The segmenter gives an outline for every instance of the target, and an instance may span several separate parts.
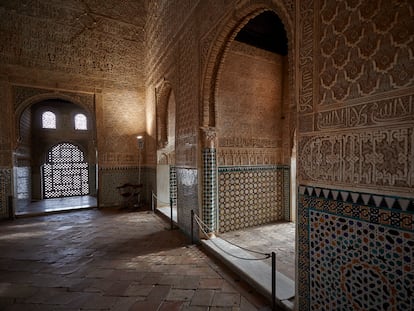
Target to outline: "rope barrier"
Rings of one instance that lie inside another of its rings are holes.
[[[194,215],[194,218],[200,229],[205,236],[218,248],[222,251],[230,256],[243,260],[257,261],[258,260],[265,260],[271,257],[271,254],[267,253],[260,252],[253,250],[248,249],[244,247],[238,245],[227,240],[222,238],[225,241],[232,245],[249,252],[258,254],[263,256],[265,257],[257,258],[247,258],[238,256],[230,253],[215,243],[213,239],[210,239],[209,235],[208,234],[205,230],[205,228],[212,232],[211,228],[206,224],[202,221],[198,215]]]
[[[226,254],[232,257],[242,260],[252,261],[265,260],[271,258],[271,286],[272,294],[271,292],[272,307],[272,311],[277,311],[276,296],[276,252],[268,253],[264,253],[253,250],[248,249],[244,247],[240,246],[225,239],[222,239],[232,245],[249,252],[265,256],[261,258],[248,258],[242,257],[232,254],[221,247],[215,243],[214,239],[211,239],[209,235],[206,231],[213,232],[213,231],[208,225],[203,222],[199,216],[195,214],[193,210],[191,210],[191,239],[193,244],[193,225],[194,219],[199,227],[199,228],[206,237],[219,249]]]
[[[160,200],[154,192],[152,192],[153,199],[154,197],[158,202],[168,205],[171,203]]]

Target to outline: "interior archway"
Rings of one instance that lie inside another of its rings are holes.
[[[65,201],[60,201],[57,209],[67,209],[83,207],[96,206],[96,198],[97,180],[96,176],[95,123],[93,116],[88,110],[77,104],[63,99],[46,97],[47,99],[37,101],[30,104],[21,112],[18,125],[19,141],[15,154],[16,172],[15,178],[16,198],[16,215],[36,213],[43,211],[51,198],[69,198]],[[62,160],[59,164],[50,159],[53,146],[75,146],[77,150],[81,151],[83,156],[81,161],[67,148],[62,148],[54,151],[54,155]],[[63,160],[72,167],[63,169]],[[88,177],[85,185],[85,176]]]
[[[245,16],[238,20],[230,19],[218,36],[216,43],[212,45],[205,69],[205,78],[203,86],[203,113],[202,126],[216,129],[217,137],[217,157],[218,175],[217,179],[218,215],[219,220],[218,231],[222,237],[224,232],[234,233],[246,228],[273,223],[281,220],[290,221],[295,219],[294,215],[296,202],[290,201],[291,179],[290,172],[294,130],[296,125],[296,106],[294,100],[292,46],[293,41],[291,24],[281,8],[272,6],[268,7],[241,8],[238,16]],[[287,254],[289,258],[289,277],[295,280],[295,224],[290,224],[289,229],[291,246]],[[257,235],[253,240],[257,246],[266,243]],[[268,237],[271,241],[274,237],[274,232]],[[285,38],[279,42],[282,33]]]
[[[177,188],[176,190],[175,173],[175,144],[176,112],[176,106],[174,93],[169,82],[164,82],[157,92],[157,107],[156,111],[157,115],[157,184],[156,203],[158,209],[169,217],[171,217],[170,205],[172,202],[173,214],[173,220],[177,222],[176,198]]]

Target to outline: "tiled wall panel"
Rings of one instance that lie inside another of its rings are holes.
[[[177,213],[178,225],[181,230],[187,235],[191,235],[191,209],[196,213],[194,214],[199,214],[198,209],[199,204],[198,201],[198,172],[196,169],[176,167],[177,183],[177,199],[178,203],[177,208]],[[195,237],[198,238],[198,230],[196,225],[194,222],[193,232]]]
[[[300,187],[299,202],[299,212],[306,224],[300,228],[300,236],[307,236],[299,240],[299,272],[304,282],[299,284],[301,301],[301,309],[306,310],[414,310],[414,304],[414,203],[413,199],[309,187]]]
[[[99,193],[99,204],[103,207],[120,205],[122,201],[122,198],[116,188],[121,185],[127,183],[137,184],[138,182],[139,171],[138,167],[115,167],[113,168],[100,168],[99,172],[100,176]],[[151,197],[151,193],[156,187],[155,168],[143,167],[141,170],[141,180],[144,181],[141,199],[143,204],[147,205]]]
[[[9,214],[8,213],[8,196],[11,195],[11,179],[12,171],[13,170],[5,168],[7,169],[0,169],[0,218],[7,218]]]
[[[170,166],[169,185],[170,200],[172,201],[173,206],[176,206],[177,204],[177,178],[176,167],[174,166]]]
[[[218,186],[219,208],[219,232],[225,232],[232,231],[284,219],[288,213],[289,209],[289,169],[285,166],[254,166],[250,167],[219,167]]]

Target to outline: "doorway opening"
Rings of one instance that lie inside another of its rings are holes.
[[[277,252],[278,271],[295,280],[295,203],[290,194],[296,191],[294,150],[295,107],[292,103],[292,89],[290,81],[288,38],[284,23],[274,11],[266,10],[254,14],[244,20],[237,33],[230,37],[235,39],[228,43],[217,71],[214,104],[215,125],[218,138],[217,154],[218,170],[218,232],[220,237],[238,245],[266,253]]]
[[[157,134],[157,191],[153,198],[157,211],[168,218],[173,222],[178,223],[177,200],[177,189],[175,163],[176,109],[175,96],[169,81],[164,81],[162,85],[156,90],[156,106]]]
[[[20,114],[19,123],[19,145],[15,154],[15,190],[16,196],[15,213],[17,217],[29,216],[47,213],[97,207],[96,195],[97,191],[95,131],[93,114],[81,106],[69,101],[56,98],[39,101],[29,106]]]

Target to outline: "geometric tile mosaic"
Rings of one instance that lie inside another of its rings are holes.
[[[310,295],[311,310],[414,310],[413,298],[414,284],[414,232],[408,232],[393,229],[370,223],[311,210],[310,215],[309,237],[311,242],[309,251],[310,259],[310,278],[311,282]]]
[[[139,167],[133,166],[129,167],[99,167],[99,180],[100,184],[98,188],[106,190],[99,193],[99,204],[101,207],[108,206],[117,206],[121,204],[122,198],[116,188],[126,183],[134,184],[138,183],[139,177]],[[144,176],[145,172],[144,168],[142,168],[141,175]],[[141,195],[141,200],[145,203],[145,198]],[[140,180],[148,180],[143,178]]]
[[[11,192],[12,187],[11,183],[12,183],[11,177],[12,175],[12,170],[10,169],[0,169],[0,219],[5,218],[9,216],[8,205],[8,197],[13,194]]]
[[[414,213],[412,207],[413,199],[314,187],[300,186],[298,205],[298,234],[299,304],[303,310],[414,310]]]
[[[177,206],[177,179],[176,170],[175,166],[170,166],[169,171],[169,183],[170,201],[171,201],[173,206]]]
[[[195,168],[191,168],[175,166],[177,185],[177,216],[178,226],[183,232],[189,236],[191,235],[191,211],[192,211],[199,216],[199,210],[198,208],[199,204],[198,199],[199,199],[198,195],[199,191],[198,184],[199,171]],[[194,238],[198,240],[198,229],[197,225],[193,222],[193,230]]]
[[[203,159],[203,185],[202,220],[208,227],[211,231],[215,232],[217,228],[217,208],[216,204],[217,196],[217,171],[216,152],[216,148],[204,148],[202,153]]]
[[[271,166],[261,166],[219,167],[218,186],[219,212],[219,232],[223,233],[272,222],[286,218],[286,209],[289,210],[289,169],[284,166]]]
[[[375,194],[363,193],[352,191],[341,190],[327,189],[317,187],[307,186],[299,186],[299,194],[309,196],[328,199],[338,201],[373,207],[389,209],[393,209],[405,211],[410,211],[414,212],[414,198],[407,198]]]

